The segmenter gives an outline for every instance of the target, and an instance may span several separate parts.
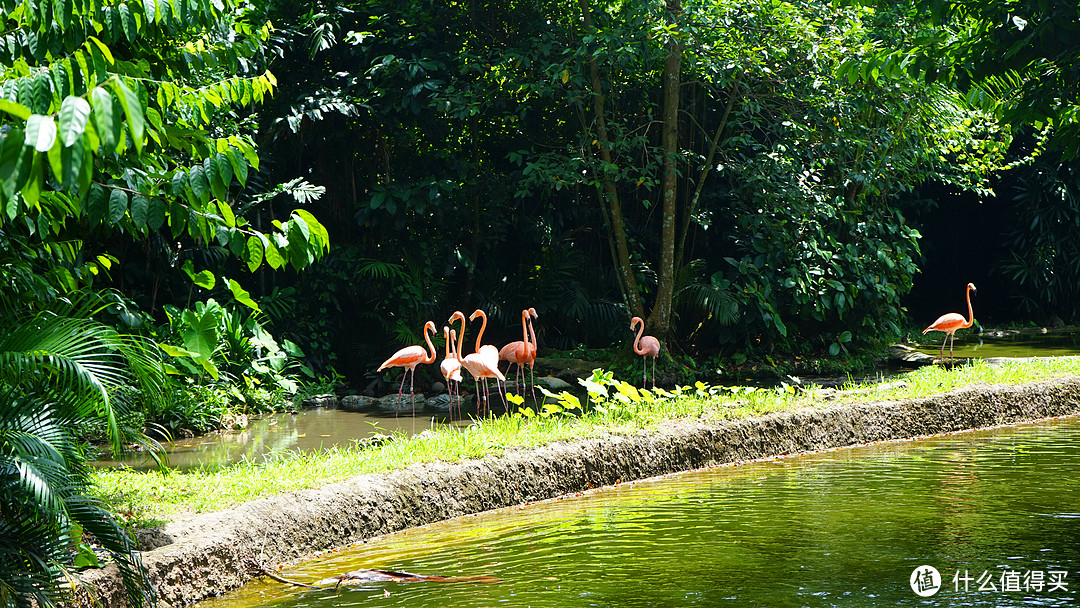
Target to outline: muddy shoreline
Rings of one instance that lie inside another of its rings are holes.
[[[777,413],[751,419],[715,423],[679,422],[646,434],[562,442],[527,450],[512,450],[498,457],[455,464],[438,463],[418,465],[390,473],[364,475],[320,488],[259,499],[227,511],[205,514],[168,524],[143,539],[159,546],[141,554],[162,606],[184,606],[238,587],[250,580],[249,563],[275,564],[372,537],[454,517],[560,496],[592,488],[709,466],[894,439],[908,438],[1080,413],[1080,378],[1074,377],[1013,387],[976,385],[933,397],[904,401],[842,405]],[[115,566],[85,572],[82,577],[103,608],[122,608],[127,605]],[[72,606],[91,606],[90,599],[82,595]]]

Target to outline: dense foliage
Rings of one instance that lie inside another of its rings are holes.
[[[0,326],[0,496],[0,606],[53,607],[63,599],[59,586],[71,569],[99,563],[89,538],[117,563],[134,606],[153,605],[154,591],[143,573],[133,543],[112,514],[90,495],[90,469],[80,435],[91,428],[108,439],[115,453],[120,451],[122,442],[139,436],[124,425],[124,414],[135,406],[133,392],[158,393],[165,376],[155,350],[144,341],[121,336],[107,326],[85,319],[83,314],[71,310],[62,315],[44,313],[22,318],[4,314]]]
[[[183,339],[155,327],[164,303],[190,304],[196,289],[227,293],[231,306],[259,310],[237,271],[308,266],[328,249],[326,230],[303,209],[268,218],[273,191],[245,193],[259,167],[248,109],[271,93],[274,83],[262,55],[271,27],[247,3],[188,0],[119,2],[42,2],[0,1],[0,235],[0,315],[4,319],[3,398],[0,445],[3,522],[0,539],[4,551],[0,598],[5,605],[52,605],[69,568],[92,562],[91,542],[105,548],[120,565],[135,603],[152,598],[128,539],[105,510],[87,498],[86,439],[107,436],[117,452],[124,441],[143,439],[141,423],[169,422],[161,416],[188,395],[189,385],[206,387],[201,375],[183,368],[189,352],[172,351],[176,381],[165,381],[159,346]],[[280,379],[282,351],[247,321],[238,320],[240,339],[262,338],[257,354],[236,365],[246,369],[266,368],[260,379]],[[134,356],[141,371],[156,366],[158,381],[139,388],[117,370]],[[249,375],[220,388],[244,399]],[[85,301],[97,323],[73,314],[70,301]],[[186,277],[185,300],[167,288]],[[120,434],[122,422],[136,424],[134,435]],[[142,334],[140,339],[117,334],[117,330]],[[229,258],[241,262],[239,269],[222,263]],[[106,424],[102,433],[93,432],[99,418]]]
[[[423,321],[457,308],[485,307],[498,325],[512,331],[514,310],[535,305],[548,346],[604,345],[625,339],[628,314],[671,306],[670,326],[654,321],[671,343],[690,353],[771,352],[774,348],[832,354],[899,335],[901,300],[917,271],[918,235],[895,207],[896,197],[931,179],[978,188],[1006,143],[990,121],[953,90],[914,78],[885,56],[873,12],[863,9],[823,10],[815,4],[631,3],[615,6],[563,3],[434,3],[326,2],[308,13],[282,12],[282,58],[274,65],[282,86],[265,122],[269,154],[284,166],[305,165],[327,190],[315,214],[327,219],[339,244],[321,267],[300,277],[298,292],[313,293],[308,316],[336,337],[329,350],[356,358],[347,375],[368,371],[393,340],[413,342]],[[680,87],[673,152],[664,152],[661,87],[674,39],[679,42]],[[674,213],[668,211],[663,158],[674,158]],[[663,260],[674,265],[665,303]],[[343,282],[350,269],[366,281]]]

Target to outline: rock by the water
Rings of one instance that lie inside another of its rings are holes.
[[[378,400],[373,397],[362,395],[350,395],[340,399],[339,409],[351,412],[366,412],[378,409]]]
[[[542,386],[546,389],[552,392],[559,392],[573,389],[574,387],[569,383],[559,378],[552,376],[545,376],[543,377],[537,377],[535,380],[537,386]]]
[[[399,396],[396,392],[378,399],[379,408],[388,411],[395,411],[399,413],[408,412],[412,412],[414,407],[418,410],[422,411],[425,405],[426,399],[425,395],[421,393],[416,393],[414,397],[407,394],[402,394],[399,402]]]
[[[302,406],[305,408],[332,408],[337,406],[338,402],[337,396],[331,393],[325,393],[305,398],[302,402]]]
[[[450,409],[451,399],[449,394],[444,392],[426,400],[425,403],[426,407],[437,412],[446,412]],[[454,402],[456,406],[456,398]]]

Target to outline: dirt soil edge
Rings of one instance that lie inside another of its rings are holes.
[[[787,411],[750,419],[712,423],[678,422],[655,432],[556,443],[533,449],[511,450],[497,457],[454,464],[440,463],[417,465],[391,473],[362,475],[323,487],[255,500],[226,511],[210,513],[167,524],[156,536],[158,547],[141,554],[162,606],[184,606],[238,587],[250,580],[249,561],[273,564],[391,532],[456,517],[675,472],[772,456],[814,451],[878,441],[915,437],[1080,413],[1080,378],[1074,377],[1019,386],[975,385],[942,395],[906,401],[869,403]],[[124,608],[127,603],[115,565],[82,573],[83,589],[70,604],[74,607]]]

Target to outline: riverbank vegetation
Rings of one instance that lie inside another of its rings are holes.
[[[598,370],[582,383],[589,396],[583,400],[568,393],[546,394],[542,408],[519,408],[506,415],[478,419],[465,428],[439,427],[414,436],[400,434],[378,444],[362,442],[315,452],[274,453],[263,462],[247,461],[214,469],[182,471],[167,470],[98,469],[93,476],[99,496],[136,526],[153,526],[165,520],[229,508],[266,495],[317,487],[366,473],[382,473],[420,463],[439,461],[450,462],[495,456],[509,449],[534,447],[554,442],[648,431],[679,420],[710,422],[748,418],[796,408],[819,408],[846,403],[875,402],[927,397],[970,385],[1019,384],[1080,374],[1080,357],[1030,361],[1010,361],[994,366],[981,362],[947,369],[934,365],[890,378],[887,382],[851,383],[839,389],[782,385],[774,388],[709,386],[703,383],[669,390],[643,391],[615,378],[612,373]]]

